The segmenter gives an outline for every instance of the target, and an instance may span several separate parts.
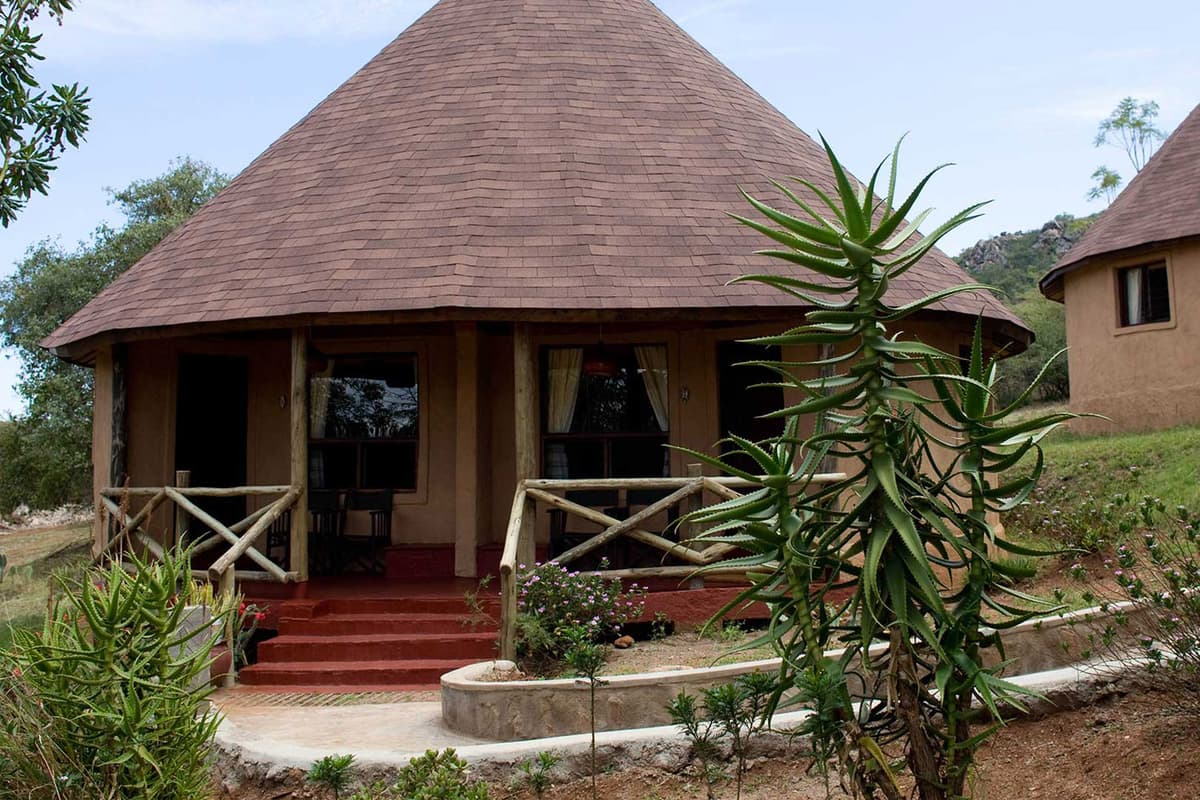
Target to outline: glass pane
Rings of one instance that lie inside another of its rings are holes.
[[[335,358],[331,360],[327,375],[317,375],[310,379],[310,435],[317,439],[387,439],[416,437],[418,429],[418,389],[415,358],[411,356],[397,357],[376,357]]]
[[[411,442],[399,443],[370,443],[362,445],[362,480],[360,488],[371,489],[383,489],[412,490],[416,488],[416,463],[417,451],[416,444]]]
[[[312,488],[325,489],[353,488],[356,484],[356,446],[352,444],[324,444],[310,446],[309,457],[310,469],[309,480]]]
[[[545,446],[544,461],[547,477],[559,479],[572,478],[599,478],[606,477],[605,472],[604,445],[602,440],[564,440],[546,442]]]
[[[572,432],[595,433],[636,433],[661,431],[641,373],[633,346],[604,347],[585,348],[575,413],[571,428]]]
[[[1165,322],[1170,320],[1169,286],[1166,266],[1145,267],[1146,291],[1146,312],[1144,321],[1149,323],[1156,322]]]
[[[667,476],[669,472],[669,456],[666,446],[666,438],[637,438],[611,440],[611,477],[646,477]]]

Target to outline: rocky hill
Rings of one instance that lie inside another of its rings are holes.
[[[995,287],[1002,292],[1008,302],[1015,303],[1037,284],[1038,279],[1048,271],[1082,236],[1095,219],[1096,215],[1080,218],[1062,214],[1037,229],[1019,232],[1006,232],[978,242],[962,251],[956,259],[966,271],[981,282]]]

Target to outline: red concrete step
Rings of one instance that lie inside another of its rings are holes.
[[[496,656],[496,637],[494,633],[474,633],[470,632],[411,634],[371,634],[327,635],[281,635],[260,644],[258,650],[258,664],[319,661],[334,666],[339,662],[393,661],[415,659],[429,659],[433,660],[460,659],[484,660]]]
[[[439,683],[441,675],[474,662],[479,659],[415,659],[411,660],[389,660],[310,662],[260,663],[241,669],[238,680],[248,686],[302,687],[346,687],[431,686]]]
[[[462,618],[469,618],[470,611],[463,597],[428,596],[396,598],[380,597],[364,597],[334,598],[320,601],[318,614],[437,614],[456,615]],[[481,599],[485,612],[495,617],[499,615],[499,599],[490,597]]]
[[[441,633],[446,634],[467,632],[495,634],[498,629],[496,623],[464,624],[468,617],[462,614],[366,613],[328,613],[305,619],[293,618],[282,618],[279,622],[279,634],[284,635],[343,635],[367,633],[382,634],[424,634]]]

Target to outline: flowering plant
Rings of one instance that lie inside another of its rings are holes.
[[[559,658],[569,646],[568,631],[583,630],[592,641],[601,641],[616,637],[622,624],[638,619],[644,612],[645,589],[634,582],[625,587],[619,579],[606,580],[599,573],[573,571],[555,562],[547,562],[528,569],[522,564],[518,586],[518,630],[522,632],[518,646],[523,655]]]

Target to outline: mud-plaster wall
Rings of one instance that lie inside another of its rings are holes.
[[[1090,419],[1072,422],[1074,431],[1090,433],[1160,429],[1200,421],[1200,319],[1195,310],[1200,307],[1200,242],[1194,241],[1131,258],[1107,260],[1065,275],[1064,284],[1072,411],[1102,414],[1113,421]],[[1166,323],[1120,328],[1116,270],[1123,267],[1165,260],[1168,266],[1171,300],[1171,320]]]

